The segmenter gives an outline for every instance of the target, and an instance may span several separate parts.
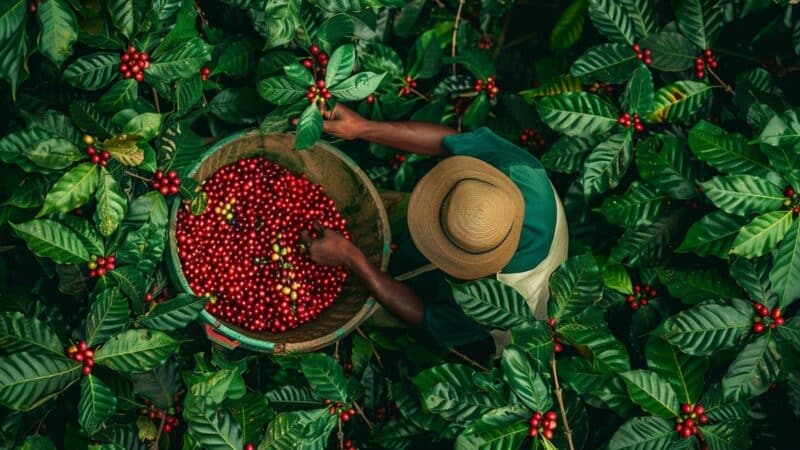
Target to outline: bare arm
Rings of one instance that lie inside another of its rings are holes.
[[[362,117],[356,112],[341,104],[337,104],[333,110],[324,112],[323,116],[325,120],[322,131],[346,140],[362,139],[417,154],[436,156],[445,156],[449,153],[442,147],[442,140],[447,136],[458,133],[453,129],[442,125],[423,122],[378,122],[369,120]]]
[[[321,234],[317,239],[312,240],[306,232],[301,233],[301,237],[307,244],[310,257],[316,263],[326,265],[344,265],[356,276],[375,299],[388,310],[409,324],[420,327],[424,322],[425,304],[411,289],[394,279],[371,264],[361,250],[334,230],[318,228]]]

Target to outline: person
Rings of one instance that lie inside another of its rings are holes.
[[[408,201],[407,220],[410,243],[399,243],[387,274],[372,265],[358,247],[333,230],[321,229],[316,239],[311,240],[306,232],[302,237],[307,243],[310,259],[319,264],[345,266],[359,279],[380,305],[410,325],[422,328],[440,344],[449,348],[466,346],[491,338],[497,351],[509,341],[509,334],[489,329],[468,317],[454,300],[450,283],[492,277],[511,286],[524,297],[534,316],[540,319],[545,317],[550,275],[567,257],[567,225],[561,203],[540,162],[525,150],[499,137],[486,128],[460,134],[454,129],[437,124],[420,122],[379,122],[366,119],[342,104],[337,104],[332,111],[324,111],[323,132],[345,140],[361,139],[413,153],[444,158],[419,180]],[[430,262],[437,270],[416,278],[405,284],[391,276]]]

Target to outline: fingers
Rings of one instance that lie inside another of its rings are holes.
[[[308,232],[309,231],[303,230],[300,234],[300,238],[308,248],[313,240],[310,236]]]
[[[318,222],[314,222],[312,225],[318,232],[323,233],[326,231],[326,228],[323,226]]]
[[[322,115],[325,120],[331,120],[335,119],[335,117],[336,105],[332,108],[334,109],[328,110],[327,108],[322,110]]]

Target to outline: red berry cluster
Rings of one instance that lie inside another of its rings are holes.
[[[329,399],[327,399],[322,403],[329,408],[328,409],[330,415],[339,414],[339,418],[344,422],[348,422],[351,418],[355,417],[356,411],[351,407],[346,408],[342,402],[333,402]]]
[[[493,39],[493,35],[484,35],[479,38],[478,46],[478,49],[488,51],[492,49],[494,45]]]
[[[648,66],[652,64],[652,50],[649,48],[642,49],[638,43],[633,43],[632,48],[636,55],[637,59],[641,60],[644,64]]]
[[[206,67],[202,67],[200,70],[201,80],[206,81],[209,77],[211,73],[211,72],[210,68]]]
[[[697,424],[707,424],[709,420],[705,413],[704,407],[699,404],[695,404],[683,403],[681,406],[681,416],[676,419],[676,423],[674,429],[684,438],[688,438],[699,433],[697,426]]]
[[[411,90],[416,88],[417,86],[417,82],[409,76],[404,77],[404,84],[400,91],[400,96],[404,96],[408,95],[411,91]]]
[[[304,67],[316,75],[315,78],[319,78],[324,77],[329,57],[318,45],[310,45],[309,51],[315,59],[307,58],[303,59],[301,63]]]
[[[345,376],[348,377],[352,375],[353,373],[354,368],[352,363],[350,362],[344,362],[346,363],[342,363],[343,371]]]
[[[379,406],[375,408],[374,415],[375,421],[382,422],[394,416],[399,412],[399,408],[395,402],[391,402],[385,406]]]
[[[33,0],[28,3],[28,11],[33,14],[35,14],[37,10],[39,5],[43,4],[43,0]]]
[[[89,270],[88,274],[90,278],[103,277],[106,273],[115,269],[115,256],[98,257],[97,255],[92,255],[90,261],[86,264]]]
[[[152,183],[152,188],[158,191],[163,195],[177,195],[180,191],[181,180],[178,176],[176,171],[171,170],[164,174],[161,170],[157,170],[154,175],[154,179]]]
[[[705,71],[706,65],[712,69],[716,69],[718,66],[718,64],[714,57],[713,53],[711,49],[705,49],[702,55],[697,57],[695,60],[695,78],[701,79],[705,77]]]
[[[611,95],[614,93],[614,89],[613,85],[607,83],[601,82],[596,82],[589,86],[588,90],[593,93],[600,93],[604,92],[609,95]]]
[[[627,128],[634,127],[635,131],[640,133],[644,131],[644,126],[641,121],[639,115],[635,112],[631,118],[631,114],[626,112],[618,118],[618,123],[622,125]]]
[[[797,217],[800,213],[800,195],[794,190],[792,186],[785,186],[784,193],[785,197],[784,204],[786,207],[791,206],[792,210],[793,216]]]
[[[86,150],[86,154],[89,156],[92,163],[105,167],[106,167],[108,162],[110,158],[110,153],[107,151],[99,151],[92,145],[87,145]]]
[[[754,318],[753,332],[757,334],[764,332],[767,326],[771,329],[781,326],[786,322],[779,307],[775,307],[770,311],[767,306],[760,303],[755,303],[754,308],[757,314]]]
[[[496,78],[489,76],[491,77],[487,77],[486,81],[480,79],[476,80],[473,86],[473,90],[476,92],[481,92],[485,90],[487,96],[490,100],[495,99],[500,90],[496,83]]]
[[[158,408],[145,399],[144,403],[150,406],[148,407],[139,409],[139,414],[152,420],[160,422],[162,418],[164,419],[163,432],[169,433],[181,425],[179,418],[173,415],[166,413],[161,409]],[[179,414],[181,409],[179,405],[174,407],[175,414]]]
[[[125,79],[133,78],[140,83],[144,81],[144,72],[150,65],[148,52],[138,52],[135,46],[132,45],[128,47],[127,52],[121,54],[120,59],[119,71]]]
[[[310,103],[326,104],[326,100],[330,99],[332,95],[326,87],[324,80],[317,80],[315,84],[310,85],[307,91],[306,96]]]
[[[644,286],[637,284],[634,287],[634,294],[626,296],[626,300],[632,310],[636,311],[640,306],[643,307],[648,304],[648,299],[656,298],[657,292],[652,286],[645,284]]]
[[[88,375],[91,373],[94,362],[94,357],[95,353],[93,349],[89,348],[86,341],[80,341],[75,345],[71,345],[67,347],[66,352],[67,356],[75,361],[83,363],[82,372],[83,375]]]
[[[300,233],[307,230],[313,239],[319,234],[312,225],[316,223],[339,232],[349,240],[345,220],[336,209],[334,201],[325,194],[324,189],[262,157],[256,157],[237,161],[221,168],[201,185],[210,205],[232,205],[223,216],[210,208],[200,215],[193,215],[187,207],[179,210],[176,233],[182,269],[194,293],[210,293],[216,300],[206,303],[206,310],[220,318],[250,331],[284,332],[314,319],[340,295],[347,273],[343,268],[317,265],[309,259],[300,240]]]
[[[539,412],[535,412],[528,421],[530,427],[528,435],[534,437],[541,433],[545,438],[549,440],[553,438],[553,432],[557,427],[557,416],[556,412],[551,410],[543,414]]]
[[[538,131],[527,128],[524,128],[522,132],[519,139],[522,144],[530,148],[533,147],[540,149],[544,147],[545,143],[543,136],[543,134]]]
[[[390,160],[390,166],[392,170],[398,170],[399,167],[405,162],[406,158],[404,155],[400,154],[395,154]]]
[[[548,320],[548,324],[551,330],[552,337],[553,343],[553,352],[556,354],[563,352],[563,343],[560,337],[556,333],[555,328],[556,322],[555,318],[551,317]]]

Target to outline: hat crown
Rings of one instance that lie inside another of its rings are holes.
[[[457,182],[447,194],[444,199],[440,213],[440,221],[443,230],[448,239],[456,246],[469,253],[478,254],[489,252],[500,246],[510,233],[514,223],[515,213],[512,200],[503,189],[481,180],[473,179],[465,179]]]

